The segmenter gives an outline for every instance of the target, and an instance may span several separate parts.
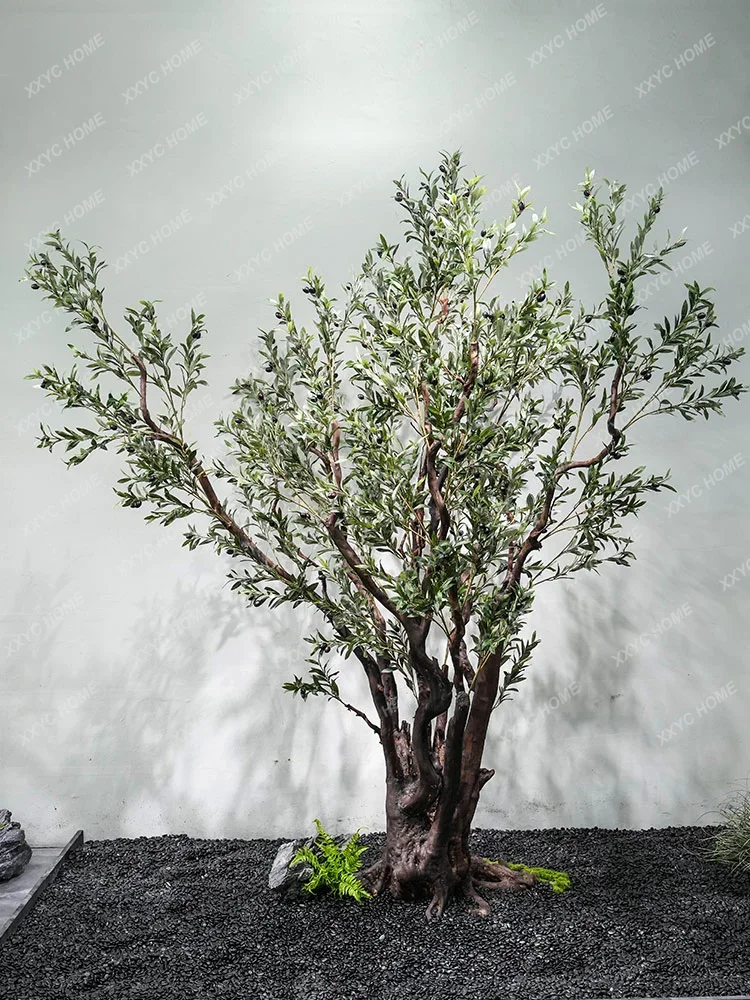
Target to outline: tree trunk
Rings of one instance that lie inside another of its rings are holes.
[[[427,920],[440,919],[449,900],[459,895],[475,904],[470,912],[487,917],[491,908],[478,890],[528,887],[536,881],[532,874],[512,870],[504,863],[490,864],[470,854],[468,837],[481,790],[495,772],[481,767],[482,753],[498,687],[501,655],[490,655],[472,683],[471,698],[458,674],[453,686],[436,662],[424,653],[425,631],[411,630],[413,664],[419,676],[419,700],[412,726],[404,720],[399,726],[398,695],[393,674],[383,668],[385,664],[359,647],[356,651],[368,678],[372,698],[381,723],[378,732],[384,755],[386,775],[386,843],[380,860],[358,874],[365,888],[375,895],[387,890],[395,897],[412,899],[431,894],[426,913]],[[447,713],[453,701],[454,710],[449,722]]]
[[[426,807],[405,810],[402,804],[413,798],[412,792],[418,781],[408,724],[403,723],[393,736],[400,768],[393,770],[393,757],[386,752],[386,842],[381,856],[376,863],[358,874],[363,884],[374,896],[388,891],[395,898],[414,900],[429,898],[426,914],[428,920],[440,919],[447,904],[454,898],[463,898],[474,904],[470,912],[485,917],[492,911],[482,892],[491,889],[515,889],[529,887],[536,880],[532,874],[512,870],[503,862],[490,864],[471,854],[468,845],[472,821],[481,788],[495,773],[481,768],[469,789],[460,784],[451,791],[447,774],[450,763],[445,761],[445,743],[433,756],[433,762],[443,778],[440,794]]]

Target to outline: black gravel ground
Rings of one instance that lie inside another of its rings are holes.
[[[538,1000],[556,998],[719,996],[750,994],[750,876],[737,876],[702,857],[712,827],[686,827],[634,831],[591,829],[512,831],[476,830],[472,839],[475,854],[568,871],[574,884],[566,893],[555,896],[547,886],[516,893],[491,892],[493,915],[485,920],[469,916],[463,903],[453,904],[438,925],[424,920],[425,905],[378,897],[360,904],[326,895],[295,903],[283,901],[267,888],[267,874],[281,840],[197,840],[183,835],[90,842],[68,860],[29,916],[0,949],[0,996],[22,1000],[118,998],[251,998],[255,1000],[404,1000]],[[368,834],[364,864],[376,859],[384,834]]]

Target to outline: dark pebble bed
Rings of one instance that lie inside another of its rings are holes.
[[[558,998],[724,996],[750,994],[750,879],[705,859],[706,839],[716,827],[683,827],[645,830],[565,829],[514,831],[476,830],[471,837],[474,854],[568,871],[573,887],[557,896],[544,884],[528,891],[488,893],[494,912],[486,919],[469,916],[465,902],[453,903],[440,923],[428,924],[423,916],[428,901],[400,902],[385,896],[359,903],[325,894],[296,902],[284,901],[267,888],[267,875],[281,840],[200,840],[183,835],[88,842],[65,862],[57,878],[16,931],[0,947],[0,995],[18,1000],[66,1000],[70,998],[251,998],[255,1000],[342,1000],[353,998],[415,1000],[544,1000]],[[363,835],[365,865],[376,859],[384,834]]]

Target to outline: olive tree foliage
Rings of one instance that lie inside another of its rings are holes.
[[[70,345],[76,364],[64,374],[48,364],[28,375],[65,408],[86,410],[87,426],[41,427],[40,448],[64,447],[67,465],[77,465],[101,448],[124,455],[124,470],[115,490],[123,507],[146,508],[146,519],[166,525],[185,518],[185,546],[210,545],[233,560],[231,583],[253,605],[309,605],[321,615],[309,643],[311,672],[283,684],[289,691],[337,699],[380,732],[364,712],[342,701],[332,664],[339,655],[361,659],[373,693],[386,675],[403,682],[417,699],[429,685],[471,692],[490,655],[504,668],[493,709],[518,688],[539,638],[523,629],[538,585],[612,562],[625,566],[634,558],[624,521],[643,506],[646,493],[669,489],[669,472],[653,474],[627,460],[642,419],[656,416],[707,417],[746,389],[725,371],[744,351],[712,344],[710,331],[717,326],[709,289],[686,283],[686,298],[675,316],[636,333],[636,286],[645,276],[670,268],[669,255],[687,242],[682,238],[646,249],[664,194],[656,192],[629,243],[623,239],[623,185],[604,179],[603,195],[588,169],[574,208],[606,271],[606,297],[592,310],[574,301],[568,282],[559,288],[544,271],[519,302],[493,295],[493,279],[543,233],[547,216],[534,214],[523,188],[500,223],[483,220],[481,176],[462,176],[461,153],[443,153],[438,171],[421,174],[416,191],[399,179],[394,196],[405,216],[405,246],[381,236],[340,298],[328,294],[324,280],[310,268],[302,288],[311,322],[299,326],[293,302],[281,293],[272,302],[272,322],[259,334],[264,370],[244,372],[232,386],[236,408],[215,425],[227,452],[224,460],[205,461],[186,427],[186,404],[204,381],[204,315],[192,312],[190,330],[182,341],[161,329],[153,301],[125,310],[123,324],[106,314],[100,275],[106,265],[87,243],[80,255],[56,231],[30,260],[25,275],[73,319],[65,331],[81,327],[87,339]],[[424,643],[442,637],[446,655],[438,673]]]

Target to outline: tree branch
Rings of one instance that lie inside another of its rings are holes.
[[[437,851],[443,847],[447,840],[451,827],[451,821],[458,802],[461,788],[461,773],[464,735],[469,709],[469,694],[462,690],[457,695],[454,713],[448,725],[442,791],[436,816],[430,834],[430,848]]]
[[[412,733],[412,747],[417,773],[417,781],[409,792],[403,796],[399,804],[403,813],[408,814],[412,813],[417,814],[428,808],[437,797],[442,786],[442,778],[431,756],[430,739],[431,721],[447,708],[443,698],[438,702],[436,690],[419,675],[418,681],[419,691],[419,699],[413,722]],[[448,705],[450,702],[450,687],[448,687]]]
[[[468,376],[463,382],[462,395],[453,413],[452,420],[455,423],[459,421],[465,412],[466,402],[475,384],[478,372],[479,359],[478,340],[473,340],[470,345],[470,368]]]
[[[341,490],[342,484],[342,474],[339,457],[339,450],[341,434],[341,430],[338,421],[334,420],[332,424],[332,471],[337,488]]]
[[[380,738],[381,732],[380,728],[373,723],[371,721],[363,712],[346,702],[337,698],[344,707],[364,720],[367,724]]]
[[[365,569],[361,561],[349,542],[346,536],[337,523],[342,516],[341,511],[333,511],[325,520],[325,525],[332,540],[348,565],[370,594],[378,600],[401,624],[405,625],[407,619],[396,607],[386,592],[382,589]]]
[[[541,547],[540,537],[545,531],[549,521],[558,480],[569,471],[579,468],[587,468],[600,463],[613,451],[622,433],[614,424],[619,405],[619,388],[624,366],[620,362],[616,369],[611,386],[610,404],[607,426],[611,439],[596,455],[589,459],[567,462],[557,468],[553,475],[553,481],[547,489],[542,510],[533,528],[527,537],[509,568],[502,586],[503,590],[516,586],[520,579],[524,563],[530,552]]]
[[[228,513],[219,499],[212,484],[195,451],[181,438],[167,432],[153,420],[147,405],[147,370],[142,358],[125,345],[140,373],[139,406],[142,417],[152,432],[154,439],[169,445],[187,460],[190,470],[199,483],[210,508],[216,517],[237,540],[243,550],[256,562],[264,566],[279,579],[289,584],[295,583],[295,577],[263,552],[250,536],[240,527]]]
[[[434,459],[441,446],[440,441],[433,441],[428,448],[425,458],[428,484],[432,501],[431,524],[431,531],[435,532],[439,526],[438,539],[443,540],[447,537],[450,526],[450,516],[441,492],[441,484],[434,463]],[[441,470],[447,474],[447,470]]]

